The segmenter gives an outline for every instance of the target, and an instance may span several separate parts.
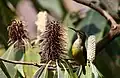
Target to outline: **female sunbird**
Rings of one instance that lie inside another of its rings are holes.
[[[85,46],[86,36],[85,32],[78,30],[77,30],[73,28],[68,27],[71,29],[75,31],[77,35],[77,39],[75,41],[72,46],[72,55],[76,62],[80,65],[82,65],[82,70],[84,75],[86,73],[85,68],[87,61],[87,52]]]

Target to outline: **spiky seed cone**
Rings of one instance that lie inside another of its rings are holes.
[[[87,54],[87,58],[90,62],[94,62],[93,61],[95,58],[96,45],[96,42],[95,37],[96,36],[92,35],[90,37],[89,35],[88,41]]]
[[[40,54],[43,60],[46,61],[52,60],[55,61],[55,60],[60,58],[61,54],[64,52],[66,47],[65,35],[64,31],[65,33],[65,30],[62,24],[59,22],[55,20],[49,20],[48,19],[47,24],[45,27],[45,31],[41,34],[41,38],[44,40],[40,43]]]
[[[8,40],[9,45],[10,45],[16,42],[17,40],[18,45],[16,44],[17,47],[21,46],[22,44],[23,46],[23,39],[28,39],[28,34],[25,28],[24,29],[25,26],[22,21],[18,20],[19,19],[14,19],[10,25],[8,26],[8,30],[9,42]]]

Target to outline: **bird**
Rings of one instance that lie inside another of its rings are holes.
[[[80,72],[83,72],[84,76],[86,74],[85,65],[86,67],[87,59],[87,51],[85,46],[85,42],[87,37],[85,33],[85,32],[78,30],[77,30],[73,28],[69,27],[71,29],[76,32],[77,36],[77,38],[74,42],[72,46],[72,56],[75,61],[82,67],[81,69],[82,71]]]

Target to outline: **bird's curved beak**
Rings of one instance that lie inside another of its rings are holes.
[[[75,28],[67,27],[70,29],[76,32],[76,33],[80,33],[78,34],[83,35],[83,33],[78,30],[74,29]]]
[[[77,32],[79,31],[73,28],[69,27],[68,28],[76,32]]]

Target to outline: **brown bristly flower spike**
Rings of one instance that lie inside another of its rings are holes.
[[[60,22],[53,20],[49,21],[47,21],[47,25],[45,26],[45,30],[42,34],[41,37],[43,40],[40,44],[40,53],[43,60],[46,61],[52,60],[55,61],[55,60],[60,58],[61,54],[63,54],[65,50],[66,44],[65,37],[65,33],[64,35],[65,30],[63,26]]]
[[[25,26],[22,21],[15,19],[11,21],[13,22],[8,26],[8,30],[9,42],[8,40],[9,45],[10,45],[16,42],[17,40],[18,42],[18,44],[23,44],[23,39],[28,39],[27,32],[24,27],[25,27]]]

